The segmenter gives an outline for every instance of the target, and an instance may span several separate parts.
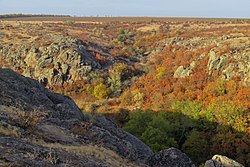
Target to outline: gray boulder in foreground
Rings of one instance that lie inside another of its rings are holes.
[[[149,166],[154,167],[195,167],[195,166],[190,158],[184,153],[183,153],[179,150],[175,148],[169,148],[169,149],[161,151],[150,158],[148,162]]]

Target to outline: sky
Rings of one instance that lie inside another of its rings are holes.
[[[250,18],[250,0],[0,0],[0,14],[11,14],[15,13],[30,14],[57,14],[61,15],[84,16],[148,16],[183,17],[204,17],[227,18]]]

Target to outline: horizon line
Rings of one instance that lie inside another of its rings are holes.
[[[35,16],[49,16],[53,17],[54,16],[71,17],[93,17],[97,18],[114,17],[119,17],[134,18],[136,17],[141,18],[145,17],[152,18],[195,18],[216,19],[250,19],[250,17],[218,17],[200,16],[162,16],[153,16],[147,15],[143,16],[139,15],[131,15],[133,16],[125,15],[92,15],[81,15],[63,14],[53,14],[45,13],[47,14],[41,13],[42,14],[21,13],[3,13],[5,14],[0,14],[0,16],[9,15],[24,15],[25,18],[25,15]]]

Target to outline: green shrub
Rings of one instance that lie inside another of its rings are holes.
[[[182,113],[183,113],[183,114],[195,119],[199,119],[201,110],[202,110],[202,105],[199,104],[195,102],[191,101],[179,101],[175,102],[172,106],[172,110],[173,109]]]
[[[124,74],[127,67],[126,65],[122,63],[119,63],[115,65],[111,68],[110,67],[109,73],[110,77],[108,79],[108,83],[110,84],[110,88],[112,92],[114,95],[115,96],[120,95],[120,94],[122,90],[122,78]]]
[[[178,147],[177,143],[174,138],[170,137],[167,136],[166,133],[158,128],[154,128],[151,126],[149,126],[142,135],[142,140],[154,151],[152,152],[157,152],[164,149],[172,147]]]
[[[195,129],[191,131],[187,137],[187,139],[184,144],[183,143],[182,149],[193,161],[194,159],[196,163],[199,164],[206,161],[209,157],[208,143],[206,139],[205,141],[204,134],[201,132],[196,131]]]
[[[123,43],[127,41],[128,40],[129,40],[133,39],[134,35],[134,34],[126,30],[122,29],[118,32],[117,41],[118,41]]]
[[[159,79],[163,77],[166,73],[166,67],[161,67],[157,69],[158,73],[157,72],[156,78]]]
[[[135,112],[130,113],[129,118],[130,119],[127,124],[123,127],[124,130],[129,132],[134,135],[138,137],[140,137],[142,134],[146,129],[148,125],[152,120],[154,114],[153,112],[137,111]]]
[[[70,26],[74,26],[75,24],[75,22],[73,21],[66,21],[63,23]]]
[[[130,119],[123,129],[129,132],[138,137],[144,142],[155,152],[171,147],[178,147],[177,141],[175,139],[175,131],[175,127],[168,121],[156,113],[152,112],[138,111],[136,112],[130,113]]]

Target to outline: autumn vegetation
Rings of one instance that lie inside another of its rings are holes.
[[[250,145],[249,141],[250,129],[249,125],[250,117],[249,113],[250,103],[250,88],[244,85],[242,81],[238,78],[227,80],[221,78],[218,71],[214,71],[211,76],[207,70],[208,56],[205,56],[193,70],[193,74],[185,78],[174,78],[173,75],[178,66],[188,66],[193,60],[198,58],[202,54],[206,55],[217,46],[212,44],[191,49],[187,49],[174,43],[168,45],[158,52],[151,58],[147,58],[147,54],[156,48],[162,47],[160,41],[166,38],[171,38],[176,36],[186,38],[193,35],[195,32],[189,32],[183,27],[174,30],[170,30],[168,26],[164,25],[157,30],[142,32],[138,32],[130,27],[119,28],[119,23],[116,34],[103,29],[103,34],[109,34],[114,37],[112,41],[108,39],[108,48],[111,55],[122,58],[132,63],[132,65],[125,62],[117,63],[110,67],[107,72],[94,72],[89,75],[89,79],[86,84],[81,84],[81,96],[76,97],[89,102],[95,102],[97,107],[94,110],[99,113],[103,113],[114,118],[119,125],[125,130],[135,135],[151,147],[154,152],[171,147],[177,147],[186,153],[199,165],[206,160],[215,154],[221,154],[232,158],[244,164],[250,164]],[[223,34],[227,34],[235,28],[228,28],[215,29],[216,33]],[[221,49],[220,55],[229,52],[232,48],[226,46]],[[207,37],[207,31],[198,31],[198,36]],[[99,100],[97,103],[94,98]],[[80,104],[83,102],[77,100]],[[105,100],[100,102],[101,99]]]
[[[51,86],[50,89],[72,97],[82,110],[106,115],[114,119],[118,126],[138,137],[150,147],[154,152],[171,147],[177,147],[187,154],[196,164],[200,165],[215,154],[225,155],[247,166],[250,162],[250,88],[239,76],[228,79],[223,78],[220,70],[216,69],[211,72],[208,71],[209,51],[220,48],[217,54],[221,56],[236,51],[230,44],[220,42],[218,46],[214,41],[226,35],[239,34],[249,39],[250,31],[249,20],[201,20],[171,22],[154,20],[138,22],[134,20],[129,22],[107,21],[101,24],[74,22],[70,21],[58,23],[56,29],[62,30],[62,33],[80,39],[89,47],[92,54],[104,68],[93,70],[82,80],[64,84]],[[191,76],[186,77],[173,77],[176,70],[179,66],[187,67],[195,60],[199,60],[197,64],[192,70]],[[116,61],[109,60],[105,55],[111,55]],[[66,27],[73,31],[63,31]],[[199,42],[194,42],[191,38],[196,38]],[[229,61],[237,61],[233,59]]]

